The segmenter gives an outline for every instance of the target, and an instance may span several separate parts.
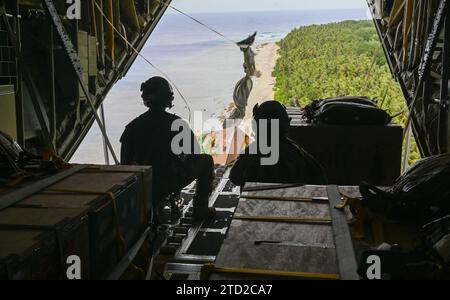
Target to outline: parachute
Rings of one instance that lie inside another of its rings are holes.
[[[230,118],[233,119],[239,119],[244,117],[247,104],[249,96],[253,88],[253,82],[251,77],[255,75],[256,71],[255,60],[255,55],[251,47],[255,41],[256,32],[247,38],[237,43],[244,55],[244,63],[243,67],[246,75],[240,80],[238,82],[235,87],[233,98],[236,108],[232,114]]]

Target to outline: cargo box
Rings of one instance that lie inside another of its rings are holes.
[[[0,254],[0,259],[6,267],[7,278],[12,279],[66,279],[66,261],[69,256],[76,255],[81,259],[81,273],[82,279],[89,279],[90,270],[88,225],[84,210],[77,209],[35,208],[12,207],[0,212]]]
[[[401,168],[402,140],[403,130],[401,126],[392,123],[385,126],[327,125],[307,124],[298,110],[296,115],[292,110],[288,115],[292,118],[290,130],[290,137],[312,155],[326,170],[330,184],[347,185],[358,185],[362,181],[367,181],[375,185],[391,185],[400,174]]]
[[[32,207],[70,209],[74,208],[83,210],[89,217],[89,240],[90,248],[91,278],[96,279],[105,279],[125,253],[123,245],[118,234],[124,239],[126,250],[132,247],[138,240],[148,226],[151,215],[151,167],[107,166],[91,166],[63,180],[44,191],[25,199],[18,204],[19,207]],[[114,209],[113,198],[116,204],[116,212]]]
[[[59,265],[55,234],[52,231],[16,229],[0,229],[0,238],[2,242],[0,246],[0,279],[17,280],[34,280],[59,279]]]

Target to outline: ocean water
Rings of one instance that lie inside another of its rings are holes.
[[[219,116],[232,101],[232,95],[236,82],[244,76],[242,52],[235,45],[180,14],[172,13],[163,16],[141,53],[167,75],[176,85],[187,100],[192,111],[202,111],[205,119]],[[367,9],[355,9],[351,10],[292,11],[278,12],[249,12],[198,14],[192,16],[218,31],[233,41],[238,41],[257,31],[256,44],[278,41],[288,34],[292,29],[302,26],[330,23],[345,20],[354,20],[367,19]],[[120,137],[126,125],[133,119],[146,111],[140,97],[140,84],[150,77],[161,74],[152,68],[142,58],[137,58],[130,70],[113,88],[104,102],[107,131],[116,153],[120,158]],[[104,164],[102,137],[96,123],[92,128],[70,162]],[[175,95],[174,108],[170,111],[186,119],[189,114],[186,106],[179,95]]]

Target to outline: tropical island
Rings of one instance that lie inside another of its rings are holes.
[[[283,39],[277,43],[279,47],[277,62],[272,74],[276,78],[274,98],[288,106],[304,106],[314,100],[339,96],[366,96],[378,101],[378,106],[386,110],[390,115],[395,116],[394,121],[404,127],[407,117],[407,108],[398,84],[393,80],[383,53],[382,48],[372,21],[347,21],[322,25],[315,25],[298,28],[292,31]],[[421,158],[414,140],[410,157],[411,162]]]

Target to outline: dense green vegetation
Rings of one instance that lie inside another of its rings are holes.
[[[367,96],[378,101],[379,106],[386,110],[392,115],[400,115],[394,119],[399,124],[404,125],[407,117],[406,105],[398,84],[393,80],[384,56],[383,51],[374,27],[372,21],[344,21],[344,22],[303,27],[294,30],[284,39],[279,42],[280,48],[279,52],[280,56],[274,71],[276,78],[276,99],[288,105],[297,105],[304,106],[313,100],[331,97],[356,95]],[[410,161],[418,160],[420,156],[414,142]]]

